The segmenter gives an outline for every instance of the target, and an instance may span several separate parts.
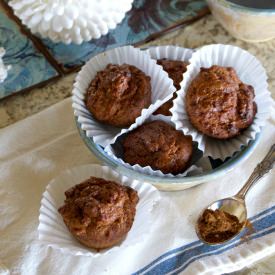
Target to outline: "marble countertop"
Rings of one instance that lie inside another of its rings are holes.
[[[177,45],[189,48],[196,48],[207,44],[218,43],[236,45],[247,50],[254,55],[261,61],[267,72],[269,78],[268,83],[273,98],[275,98],[275,39],[267,42],[251,44],[237,40],[227,33],[211,15],[209,15],[187,27],[173,32],[144,46],[155,45],[165,45],[170,44]],[[36,113],[54,104],[71,95],[72,85],[76,74],[71,74],[56,82],[45,87],[33,90],[29,92],[15,95],[0,101],[0,128],[7,126]],[[275,274],[275,256],[235,274],[249,275],[256,274]]]

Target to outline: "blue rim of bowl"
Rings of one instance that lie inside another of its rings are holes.
[[[82,139],[91,152],[99,159],[118,172],[128,177],[137,179],[142,180],[146,182],[158,184],[195,184],[205,182],[216,178],[230,171],[238,164],[247,159],[254,150],[258,143],[260,139],[260,133],[257,133],[255,139],[250,141],[247,146],[242,146],[241,150],[237,152],[230,158],[222,164],[216,168],[212,170],[201,173],[203,174],[192,176],[188,176],[181,178],[176,178],[153,176],[149,175],[138,172],[124,166],[120,163],[109,156],[100,145],[94,143],[92,139],[86,136],[85,131],[81,129],[81,124],[77,121],[77,117],[75,117],[75,121],[80,135]]]
[[[256,14],[262,14],[275,15],[275,9],[254,8],[240,5],[235,3],[233,3],[227,0],[219,0],[220,3],[227,7],[229,7],[235,9],[240,10],[244,12],[250,12]]]

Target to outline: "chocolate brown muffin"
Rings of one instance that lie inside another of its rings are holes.
[[[183,78],[183,73],[186,72],[188,63],[186,62],[174,60],[160,59],[158,61],[157,59],[157,64],[161,65],[166,72],[167,72],[169,77],[173,80],[173,84],[178,91],[180,88],[180,83],[182,82]],[[174,93],[173,98],[168,101],[158,108],[154,113],[155,115],[160,114],[167,116],[171,116],[171,112],[169,110],[173,105],[173,101],[176,97],[176,93]]]
[[[95,78],[91,82],[86,95],[86,104],[88,109],[97,120],[107,124],[119,127],[129,127],[141,113],[142,109],[150,107],[151,101],[151,90],[150,77],[145,75],[143,72],[134,66],[125,64],[121,65],[114,65],[110,64],[102,71],[98,72]]]
[[[242,83],[238,77],[234,69],[230,67],[221,67],[215,65],[209,68],[201,68],[200,72],[196,78],[191,83],[187,91],[186,98],[186,109],[190,120],[193,126],[205,135],[219,139],[226,139],[234,137],[240,134],[245,129],[249,127],[253,122],[257,109],[256,103],[253,101],[254,97],[254,90],[252,86]]]
[[[65,192],[66,197],[64,205],[57,210],[62,215],[64,222],[74,237],[83,244],[91,248],[100,249],[111,247],[123,240],[128,232],[131,228],[133,223],[136,211],[136,206],[139,199],[136,191],[129,187],[121,185],[115,182],[102,179],[100,178],[92,177],[87,180],[71,188]]]
[[[143,167],[149,166],[153,169],[162,171],[164,173],[168,173],[177,174],[183,172],[187,167],[189,165],[192,154],[192,138],[184,135],[165,122],[161,121],[155,121],[144,124],[127,135],[123,142],[124,154],[124,160],[128,163],[132,165],[138,164]]]

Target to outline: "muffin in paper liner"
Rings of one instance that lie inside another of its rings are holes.
[[[162,46],[154,46],[147,49],[146,51],[150,56],[152,58],[156,60],[163,59],[165,59],[175,61],[181,61],[188,62],[192,55],[193,51],[192,49],[185,48],[177,46],[171,45],[166,45]],[[173,82],[175,81],[171,78]],[[161,114],[161,113],[162,112],[158,113]]]
[[[167,73],[163,70],[161,66],[156,64],[155,60],[151,59],[149,55],[139,49],[129,46],[124,46],[105,52],[94,57],[84,65],[76,78],[73,91],[73,97],[72,97],[74,113],[77,117],[82,129],[85,130],[87,136],[93,139],[94,142],[104,147],[115,142],[116,138],[128,130],[107,125],[96,120],[88,110],[85,104],[85,95],[90,83],[96,75],[96,73],[106,68],[107,64],[127,64],[135,66],[145,73],[147,75],[151,77],[151,81],[152,93],[151,97],[152,103],[147,109],[142,110],[141,116],[145,116],[152,113],[172,97],[175,90],[173,85],[173,81],[169,78]],[[130,127],[131,130],[137,122],[138,118]]]
[[[119,162],[124,166],[131,169],[141,173],[161,177],[174,177],[179,178],[187,176],[187,174],[192,173],[192,175],[199,174],[203,172],[202,168],[193,163],[195,163],[200,160],[202,156],[202,152],[198,151],[196,146],[193,142],[193,153],[191,161],[191,166],[186,170],[182,173],[175,175],[170,173],[166,174],[159,170],[154,170],[149,166],[142,167],[139,164],[131,165],[127,163],[122,159],[123,153],[122,143],[123,135],[117,139],[115,144],[110,145],[105,148],[105,152],[114,159]],[[172,120],[171,122],[171,117],[162,115],[151,115],[144,119],[139,121],[138,125],[136,125],[133,129],[129,130],[124,134],[126,134],[140,126],[146,122],[149,122],[159,120],[166,122],[174,127]]]
[[[171,108],[172,116],[172,120],[175,125],[177,130],[181,130],[184,134],[192,136],[193,140],[198,143],[198,148],[203,151],[205,156],[210,156],[216,159],[224,159],[231,156],[236,152],[241,150],[241,146],[248,145],[248,141],[255,139],[256,134],[260,132],[266,121],[269,116],[272,100],[268,89],[267,78],[265,70],[258,59],[248,52],[238,47],[229,45],[216,44],[212,45],[204,46],[194,53],[189,61],[191,65],[188,65],[187,70],[184,74],[184,78],[181,84],[181,89],[177,93],[177,97],[173,102],[173,107]],[[185,105],[185,94],[191,82],[199,73],[201,67],[209,68],[213,65],[215,65],[234,68],[238,76],[243,83],[253,86],[255,92],[255,96],[254,100],[257,105],[257,112],[252,125],[235,137],[227,140],[220,140],[208,137],[200,132],[190,123]]]
[[[61,252],[76,255],[91,256],[96,257],[110,253],[118,249],[124,249],[130,246],[133,246],[143,241],[150,234],[154,221],[159,217],[158,204],[160,199],[160,195],[156,188],[149,184],[130,179],[115,172],[109,167],[91,164],[80,166],[67,170],[62,173],[48,184],[42,198],[39,219],[38,234],[39,242],[51,247],[61,250]],[[108,180],[113,180],[124,185],[130,186],[138,192],[139,201],[136,207],[136,215],[132,227],[123,241],[119,244],[110,248],[98,251],[87,247],[78,242],[69,231],[63,221],[62,216],[58,213],[58,208],[64,204],[65,197],[64,192],[73,186],[89,178],[91,176],[99,177]]]

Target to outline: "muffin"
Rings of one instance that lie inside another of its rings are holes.
[[[151,101],[151,90],[150,77],[146,75],[140,70],[134,66],[125,64],[121,65],[117,65],[109,64],[105,69],[97,73],[95,77],[91,82],[87,91],[86,98],[86,104],[87,108],[98,121],[117,127],[127,127],[134,123],[136,118],[141,115],[142,109],[150,107]]]
[[[178,91],[180,88],[180,83],[182,82],[183,78],[183,73],[185,73],[186,72],[188,63],[183,61],[172,60],[164,59],[159,59],[158,61],[157,59],[157,64],[161,65],[166,72],[167,72],[169,77],[173,80],[173,84]],[[171,109],[173,105],[173,101],[176,97],[176,93],[174,93],[173,98],[168,101],[161,106],[155,111],[154,115],[161,114],[167,116],[171,116],[170,107]]]
[[[139,199],[136,191],[129,187],[121,185],[113,181],[108,181],[100,178],[92,177],[85,181],[67,190],[65,193],[66,198],[63,206],[59,208],[59,212],[62,216],[65,224],[73,236],[81,243],[91,248],[98,249],[107,248],[119,243],[125,238],[133,223],[136,211],[136,206]]]
[[[155,170],[159,170],[166,174],[167,173],[177,174],[183,172],[188,166],[190,162],[192,154],[192,138],[184,135],[180,132],[176,130],[170,125],[162,121],[154,121],[144,124],[128,134],[122,142],[124,154],[123,157],[124,161],[132,165],[138,164],[143,167],[148,166]]]
[[[191,83],[187,91],[185,100],[187,113],[192,124],[195,128],[207,136],[219,139],[228,139],[238,135],[252,124],[257,111],[257,107],[254,101],[254,90],[252,86],[242,83],[238,77],[234,69],[230,67],[221,67],[215,65],[209,68],[201,68],[199,74]]]

